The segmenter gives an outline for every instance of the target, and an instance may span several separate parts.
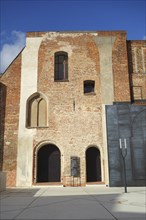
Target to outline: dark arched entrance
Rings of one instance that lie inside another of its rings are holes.
[[[96,182],[101,181],[101,168],[100,155],[100,151],[95,147],[91,147],[86,150],[86,168],[87,182]]]
[[[38,151],[37,156],[37,182],[60,182],[60,150],[54,145],[50,144],[42,146]]]

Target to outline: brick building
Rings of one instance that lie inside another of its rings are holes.
[[[1,110],[0,115],[1,125],[1,135],[0,162],[1,177],[6,171],[7,181],[6,179],[7,186],[27,186],[47,184],[60,184],[64,186],[84,186],[87,184],[105,184],[111,186],[119,186],[123,185],[123,167],[119,144],[119,138],[124,147],[125,141],[127,146],[126,166],[127,182],[129,186],[140,186],[145,184],[145,168],[146,163],[145,159],[146,143],[146,41],[127,40],[125,31],[97,31],[93,32],[29,32],[26,36],[26,46],[1,76],[0,81],[1,90],[0,101]]]

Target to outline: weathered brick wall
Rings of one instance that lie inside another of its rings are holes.
[[[1,111],[2,120],[1,127],[1,132],[2,137],[1,142],[1,159],[3,163],[2,167],[1,165],[2,171],[7,171],[7,186],[15,186],[16,182],[16,165],[17,155],[18,127],[19,111],[20,93],[20,89],[21,67],[21,55],[19,55],[13,62],[2,76],[0,80],[1,82],[1,95],[2,100]]]
[[[131,85],[132,99],[135,100],[139,100],[146,99],[146,41],[127,41],[128,54],[129,66],[130,81]]]
[[[114,86],[114,96],[115,102],[130,102],[131,97],[130,94],[129,78],[128,65],[127,52],[126,37],[126,33],[124,32],[119,32],[116,37],[115,43],[113,49],[113,68]]]
[[[127,55],[127,47],[126,32],[124,31],[98,31],[100,32],[96,32],[99,37],[103,36],[104,37],[108,36],[111,37],[111,45],[112,43],[112,37],[115,37],[115,40],[112,53],[113,69],[114,92],[114,101],[117,102],[123,102],[127,101],[129,102],[131,98],[129,82],[128,58]],[[97,54],[98,48],[96,47],[95,42],[95,38],[89,34],[89,32],[82,34],[85,37],[81,37],[81,32],[75,34],[79,36],[77,37],[73,37],[74,33],[71,37],[65,37],[63,36],[68,34],[66,33],[62,34],[63,38],[62,36],[60,39],[61,33],[60,31],[57,37],[58,38],[53,39],[55,35],[52,34],[52,38],[49,37],[47,38],[51,40],[45,40],[43,44],[41,45],[39,58],[40,62],[40,63],[44,56],[46,58],[45,63],[44,61],[40,64],[39,65],[39,69],[38,73],[40,74],[41,70],[45,68],[44,65],[48,68],[48,72],[51,65],[48,64],[50,64],[54,65],[54,57],[53,55],[54,51],[58,51],[61,45],[59,45],[58,41],[65,42],[65,40],[68,45],[69,43],[70,48],[74,54],[78,53],[78,49],[73,49],[78,44],[78,48],[83,48],[81,49],[86,50],[85,54],[88,52],[87,57],[91,56],[90,57],[94,61],[100,57],[99,52],[98,53],[98,57]],[[50,33],[40,32],[29,32],[31,33],[27,33],[27,37],[37,37],[50,35]],[[88,60],[87,61],[85,56],[83,60],[83,61],[80,62],[80,67],[82,66],[84,69],[85,64]],[[97,72],[100,71],[99,61],[98,63],[96,60],[96,68]],[[74,60],[73,64],[75,64],[77,57],[78,56],[74,55]],[[52,74],[52,70],[50,69],[51,74],[50,77],[54,77]],[[72,66],[70,66],[70,72],[72,72],[72,71]],[[89,70],[90,72],[93,70],[88,68],[86,71]],[[95,50],[93,50],[93,44],[94,46]],[[81,57],[77,58],[81,60]],[[47,45],[49,45],[48,49]],[[49,57],[49,61],[48,63],[48,59]],[[47,76],[46,74],[46,78],[47,80]],[[73,76],[75,76],[74,73]],[[72,59],[73,55],[71,58]],[[45,82],[45,77],[44,80]]]
[[[39,91],[45,94],[48,100],[48,128],[42,128],[38,129],[35,137],[34,138],[35,146],[43,140],[49,140],[53,143],[57,143],[61,151],[62,157],[62,178],[67,180],[66,186],[70,184],[70,157],[74,155],[81,157],[81,181],[84,185],[86,181],[85,158],[85,153],[88,146],[93,145],[98,146],[102,155],[102,164],[104,164],[105,152],[105,146],[103,146],[102,121],[102,109],[100,72],[100,61],[99,63],[100,56],[98,48],[95,42],[95,36],[89,33],[72,33],[74,34],[64,33],[56,34],[46,33],[39,49],[38,64],[38,91]],[[113,101],[121,102],[130,101],[130,94],[127,55],[126,40],[126,36],[125,32],[116,33],[110,32],[99,32],[96,36],[115,36],[115,41],[113,49],[113,59],[114,99]],[[54,53],[58,51],[64,51],[68,53],[69,59],[69,77],[68,82],[54,82]],[[83,84],[84,80],[95,80],[95,95],[85,95],[83,92]],[[102,166],[103,171],[106,168]]]
[[[62,180],[65,185],[71,185],[72,178],[70,178],[70,157],[74,155],[81,157],[81,183],[85,184],[86,180],[85,173],[85,156],[86,148],[91,144],[99,147],[102,153],[102,115],[100,87],[100,79],[99,56],[98,49],[94,40],[94,36],[90,34],[64,34],[56,35],[46,37],[42,43],[39,50],[38,79],[38,91],[42,92],[47,96],[48,102],[48,128],[38,129],[35,138],[35,145],[43,140],[49,140],[57,144],[57,145],[61,151],[62,171]],[[57,51],[64,51],[68,53],[69,64],[68,68],[69,72],[68,82],[54,82],[54,53]],[[95,95],[84,95],[84,91],[83,84],[84,80],[95,80]]]
[[[4,136],[5,120],[5,116],[6,100],[6,86],[2,83],[0,81],[0,171],[2,171],[3,163],[3,150],[4,140]]]

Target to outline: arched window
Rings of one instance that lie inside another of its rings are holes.
[[[95,81],[91,80],[88,80],[84,81],[84,94],[90,93],[94,93],[95,91],[94,92],[95,88]]]
[[[47,125],[47,107],[46,102],[42,96],[38,93],[28,99],[27,106],[27,127],[43,127]]]
[[[67,80],[68,78],[68,54],[65,52],[56,52],[55,55],[55,66],[54,79],[55,81],[60,80]]]

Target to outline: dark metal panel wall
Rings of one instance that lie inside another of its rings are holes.
[[[110,182],[110,186],[122,186],[124,181],[123,174],[123,163],[120,152],[119,142],[119,138],[126,138],[127,144],[126,168],[127,182],[129,186],[141,186],[145,185],[146,177],[146,106],[136,106],[129,104],[120,104],[116,105],[112,105],[106,106],[107,130],[108,149],[109,165]]]

